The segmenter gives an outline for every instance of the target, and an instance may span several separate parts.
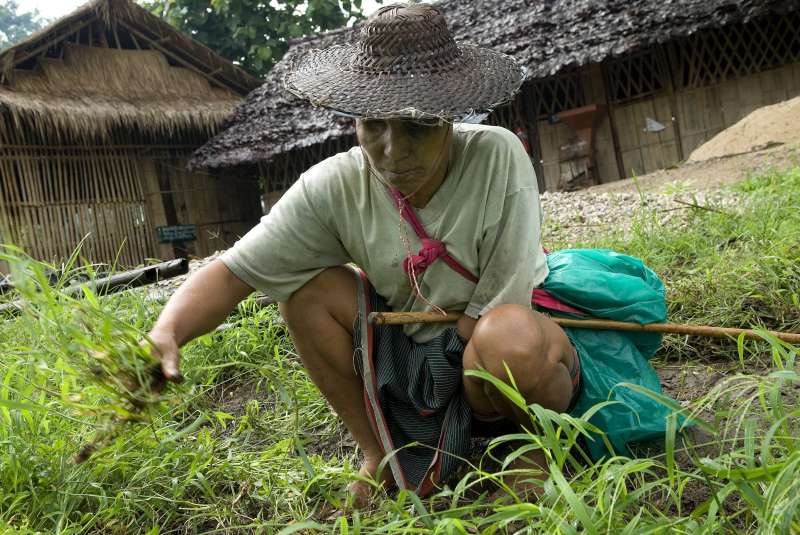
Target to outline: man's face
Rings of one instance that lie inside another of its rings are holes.
[[[428,182],[444,173],[447,168],[449,152],[449,143],[452,126],[448,123],[440,126],[438,122],[429,124],[408,120],[389,120],[365,119],[356,121],[356,131],[360,145],[366,153],[375,169],[389,184],[408,194],[418,190]]]

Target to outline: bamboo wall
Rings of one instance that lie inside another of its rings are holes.
[[[72,147],[40,147],[9,144],[0,145],[0,218],[2,241],[18,245],[35,258],[50,262],[61,262],[70,255],[85,237],[82,249],[84,256],[95,261],[129,266],[141,263],[145,258],[154,256],[154,231],[146,212],[144,187],[139,178],[142,173],[141,162],[128,157],[124,149]]]
[[[229,246],[256,223],[261,213],[260,192],[257,180],[216,174],[191,174],[184,170],[190,151],[149,146],[75,147],[66,146],[54,147],[15,144],[13,139],[0,140],[0,243],[14,243],[35,258],[56,264],[68,258],[83,239],[82,256],[92,262],[128,267],[141,264],[148,258],[170,259],[181,253],[204,256]],[[185,251],[157,242],[156,226],[191,224],[197,225],[197,242],[187,242]]]
[[[692,151],[757,108],[783,101],[800,95],[800,62],[796,62],[712,82],[706,81],[700,86],[672,87],[669,74],[655,73],[667,79],[662,85],[648,87],[646,82],[631,91],[641,93],[634,98],[615,101],[612,94],[614,84],[624,82],[611,80],[606,64],[589,66],[581,70],[581,82],[586,102],[606,105],[606,113],[600,118],[596,132],[595,155],[600,182],[604,183],[622,178],[641,175],[672,166],[688,158]],[[560,161],[559,148],[574,140],[575,135],[571,128],[561,123],[542,120],[536,122],[546,190],[559,190],[565,164]],[[655,120],[665,127],[661,132],[646,131],[647,118]],[[636,72],[627,72],[628,76],[636,76]]]
[[[684,153],[687,158],[692,151],[721,131],[735,123],[756,109],[790,99],[800,94],[800,62],[714,85],[677,92],[677,116]]]

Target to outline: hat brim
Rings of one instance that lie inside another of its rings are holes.
[[[511,100],[519,89],[525,78],[525,70],[510,56],[484,48],[461,44],[459,57],[445,70],[434,72],[415,71],[409,72],[366,72],[352,62],[358,51],[357,45],[342,45],[310,51],[298,59],[284,78],[285,89],[317,106],[328,108],[336,112],[354,117],[383,119],[396,118],[436,118],[457,121],[491,110]]]

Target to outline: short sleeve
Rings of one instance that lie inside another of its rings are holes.
[[[489,174],[499,181],[493,187],[489,197],[495,200],[488,205],[478,252],[478,264],[479,280],[464,313],[476,319],[500,304],[516,304],[530,306],[532,289],[542,283],[548,273],[545,255],[540,244],[542,216],[539,195],[535,172],[528,156],[519,142],[510,132],[495,141],[503,149],[497,152],[503,156],[496,159],[496,164]]]
[[[339,239],[337,230],[326,224],[321,216],[331,202],[329,199],[316,199],[316,204],[312,199],[307,182],[312,179],[319,179],[319,172],[310,177],[309,173],[302,175],[258,224],[221,256],[221,261],[243,282],[279,301],[285,301],[298,289],[326,268],[345,264],[350,260]]]

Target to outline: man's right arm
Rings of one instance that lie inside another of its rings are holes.
[[[161,360],[164,376],[169,380],[178,381],[182,378],[179,368],[179,348],[195,338],[211,331],[225,321],[237,304],[255,290],[234,275],[221,260],[217,259],[194,274],[182,285],[169,300],[149,334],[149,338],[153,345],[154,352]]]

